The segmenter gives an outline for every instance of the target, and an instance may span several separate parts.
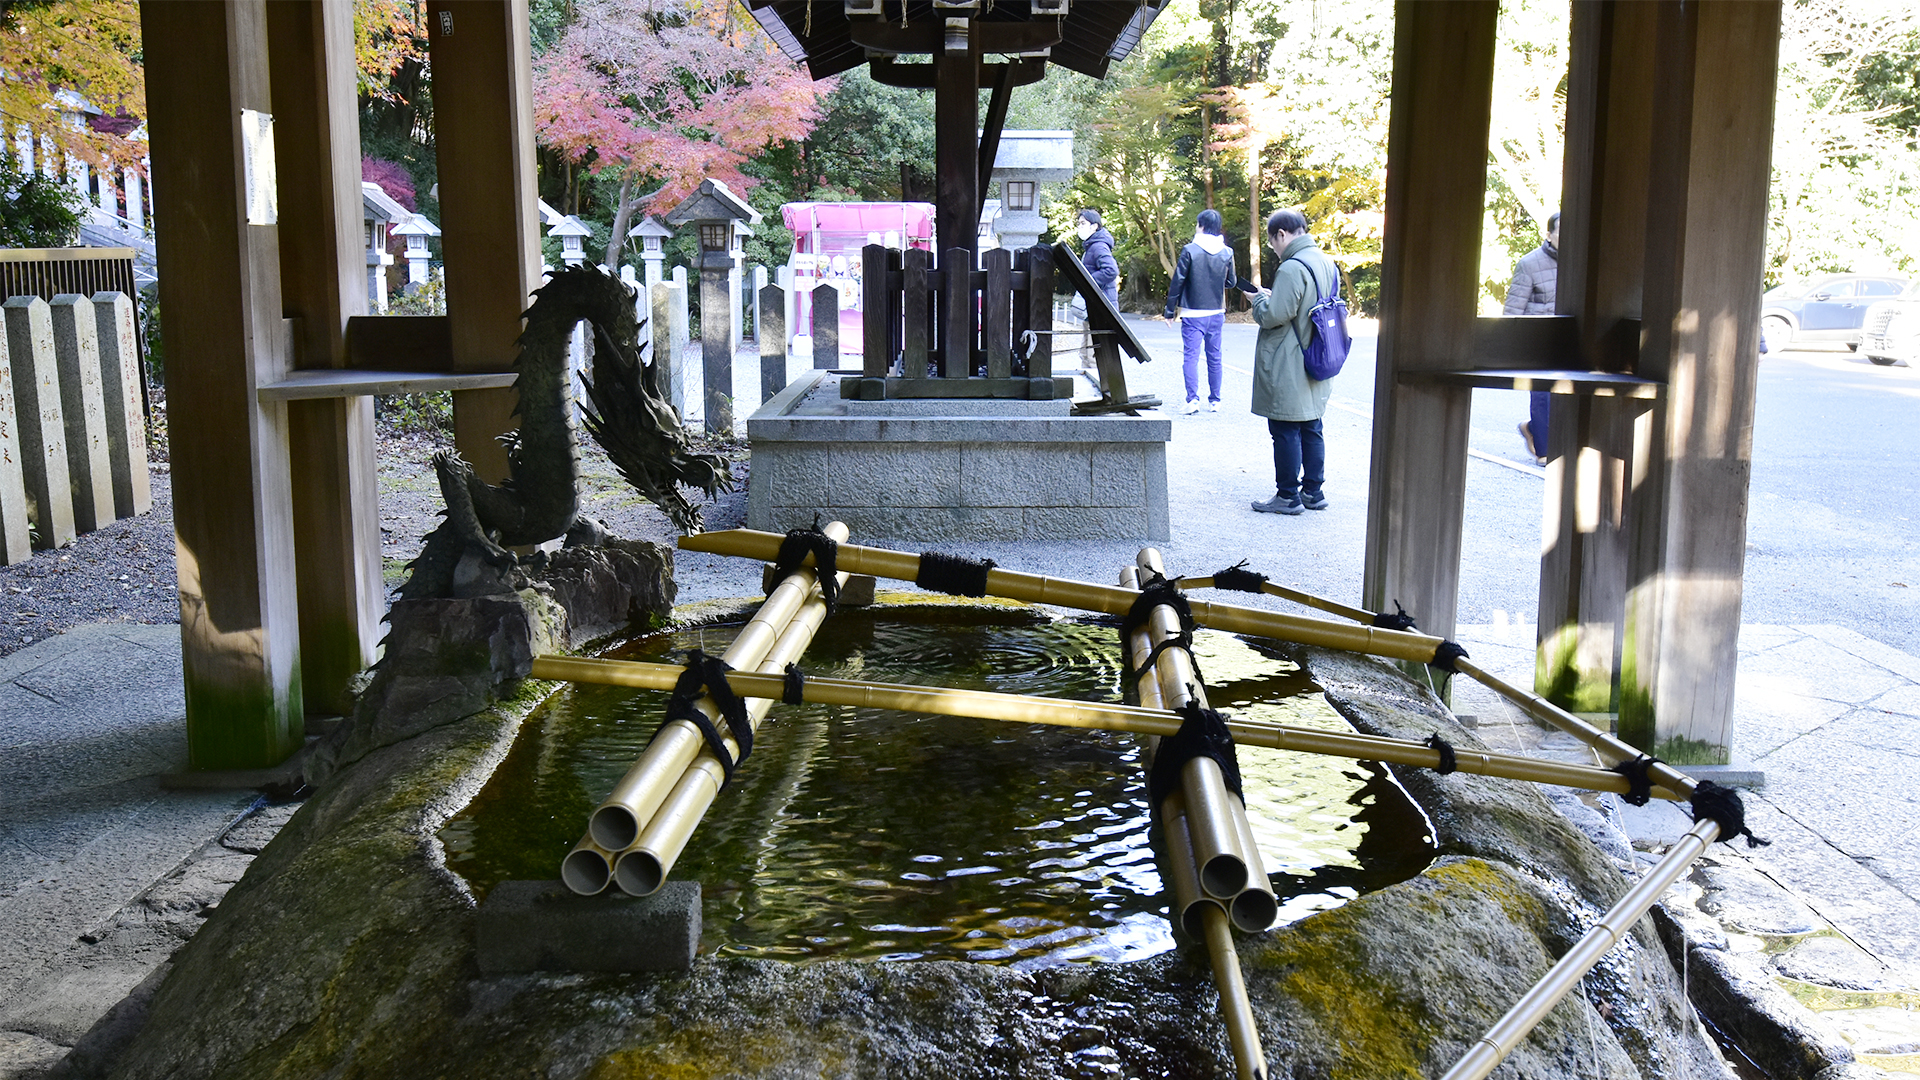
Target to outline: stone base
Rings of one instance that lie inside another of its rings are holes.
[[[593,896],[577,896],[558,881],[513,881],[500,882],[479,908],[475,934],[477,963],[482,974],[537,971],[618,972],[685,970],[691,967],[698,946],[702,925],[700,884],[672,880],[651,896],[633,897],[611,892]]]
[[[812,372],[797,380],[748,419],[748,433],[753,450],[747,525],[775,533],[821,520],[842,520],[859,536],[929,541],[1063,539],[1168,540],[1170,535],[1165,457],[1172,422],[1163,417],[982,414],[980,402],[954,402],[943,412],[930,416],[927,401],[854,403],[842,401],[833,372]]]

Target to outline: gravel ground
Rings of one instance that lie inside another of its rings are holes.
[[[154,507],[147,513],[83,535],[67,548],[36,552],[29,561],[0,569],[0,657],[77,625],[108,622],[171,624],[179,622],[170,473],[164,460],[152,467]],[[404,580],[406,564],[418,553],[424,535],[436,525],[443,505],[429,460],[434,451],[452,444],[446,434],[381,430],[378,452],[383,567],[390,592]],[[620,478],[596,443],[582,440],[582,507],[617,536],[671,543],[677,532],[665,516]],[[705,508],[708,528],[733,528],[744,523],[746,463],[743,446],[702,444],[700,450],[719,450],[736,459],[737,490]]]

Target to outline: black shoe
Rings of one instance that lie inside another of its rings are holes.
[[[1301,491],[1301,501],[1305,509],[1318,511],[1327,509],[1328,503],[1323,493],[1312,493]]]
[[[1255,502],[1251,504],[1252,508],[1259,512],[1280,514],[1290,516],[1296,516],[1302,514],[1306,508],[1297,497],[1289,500],[1277,493],[1274,497],[1264,502]]]

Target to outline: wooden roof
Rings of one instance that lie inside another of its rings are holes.
[[[941,26],[946,17],[965,13],[951,8],[936,8],[933,0],[905,0],[902,18],[902,0],[878,0],[879,15],[848,17],[843,0],[746,0],[749,11],[790,59],[806,65],[812,77],[819,80],[866,63],[870,46],[854,41],[856,22],[875,30],[910,31]],[[1096,78],[1103,78],[1109,65],[1132,52],[1166,0],[1016,0],[996,0],[974,20],[982,29],[1016,23],[1057,24],[1060,39],[1049,47],[1048,59],[1054,64]],[[1063,17],[1048,13],[1064,5],[1068,13]],[[925,51],[906,47],[907,52]]]

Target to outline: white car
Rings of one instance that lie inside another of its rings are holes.
[[[1863,323],[1860,350],[1872,363],[1884,366],[1904,361],[1911,367],[1920,365],[1920,281],[1908,287],[1898,298],[1873,304],[1868,310]]]

